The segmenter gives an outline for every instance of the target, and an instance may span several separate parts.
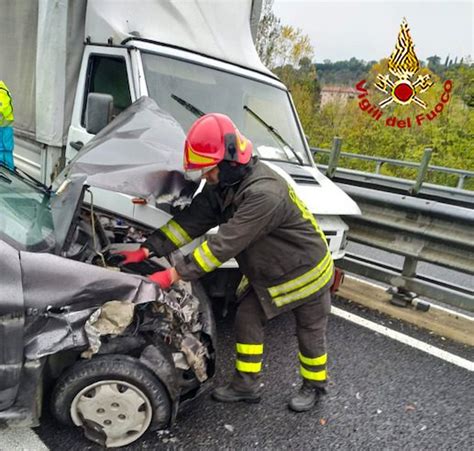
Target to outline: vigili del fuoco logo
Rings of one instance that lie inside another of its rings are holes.
[[[431,88],[434,84],[429,74],[424,75],[418,74],[420,64],[414,50],[414,44],[409,32],[407,21],[403,19],[395,48],[388,61],[388,73],[382,74],[377,74],[377,80],[373,85],[387,96],[377,104],[371,103],[367,97],[370,92],[365,88],[366,80],[362,80],[355,86],[359,93],[359,108],[371,116],[374,120],[379,121],[385,113],[383,109],[394,102],[401,105],[408,105],[413,103],[425,110],[429,109],[427,104],[423,99],[423,94]],[[451,80],[446,80],[443,85],[443,91],[437,104],[428,112],[419,114],[414,118],[413,123],[420,126],[426,121],[432,121],[443,111],[444,105],[449,102],[453,84]],[[385,125],[400,128],[412,127],[412,120],[410,117],[400,119],[395,116],[385,118]]]

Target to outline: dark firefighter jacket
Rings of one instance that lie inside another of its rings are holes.
[[[333,263],[324,235],[313,216],[285,180],[263,163],[254,158],[248,172],[237,187],[223,189],[218,186],[206,185],[200,194],[195,197],[190,205],[150,236],[144,245],[159,256],[166,255],[196,238],[218,225],[218,232],[211,236],[175,266],[183,280],[194,280],[214,270],[227,260],[235,257],[243,274],[255,291],[268,318],[274,317],[283,311],[291,309],[315,297],[316,293],[329,288],[333,274]]]

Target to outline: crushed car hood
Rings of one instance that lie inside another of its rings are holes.
[[[182,155],[185,139],[185,134],[180,124],[169,114],[159,108],[155,101],[144,95],[122,112],[90,141],[80,151],[59,176],[55,184],[56,189],[68,178],[74,175],[86,176],[87,185],[144,198],[153,197],[157,198],[164,197],[171,200],[184,196],[190,200],[197,187],[195,183],[185,179],[183,170]]]
[[[144,278],[67,259],[49,254],[18,251],[4,242],[0,241],[0,317],[11,316],[25,317],[26,326],[25,335],[25,355],[29,358],[36,358],[88,343],[84,330],[84,323],[97,308],[111,300],[128,301],[137,304],[156,301],[166,303],[165,294],[158,286]]]

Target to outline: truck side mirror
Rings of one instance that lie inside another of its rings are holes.
[[[112,95],[100,93],[89,93],[87,99],[85,122],[87,132],[95,135],[100,131],[110,122],[112,118],[113,104],[114,100]]]

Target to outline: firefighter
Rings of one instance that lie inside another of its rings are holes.
[[[165,225],[152,233],[139,250],[120,252],[125,257],[124,264],[140,262],[152,255],[163,256],[189,243],[215,226],[219,226],[218,232],[210,237],[172,268],[152,274],[149,278],[166,289],[179,280],[191,281],[209,273],[234,256],[244,277],[242,293],[235,320],[236,350],[235,372],[229,384],[215,389],[212,396],[215,400],[225,402],[243,401],[255,403],[260,401],[260,377],[264,347],[264,329],[267,321],[285,311],[292,310],[295,316],[299,351],[298,356],[303,385],[289,403],[291,409],[299,412],[311,409],[326,390],[327,378],[326,328],[330,305],[330,287],[333,277],[334,267],[325,237],[316,220],[286,181],[256,157],[252,157],[252,143],[242,135],[230,119],[223,114],[207,114],[197,120],[189,130],[184,148],[184,166],[186,171],[196,171],[207,181],[202,192],[195,197],[190,205],[177,214]]]
[[[0,163],[4,164],[11,169],[14,169],[13,151],[14,145],[14,135],[12,125],[14,118],[12,98],[10,92],[4,82],[0,79]]]

